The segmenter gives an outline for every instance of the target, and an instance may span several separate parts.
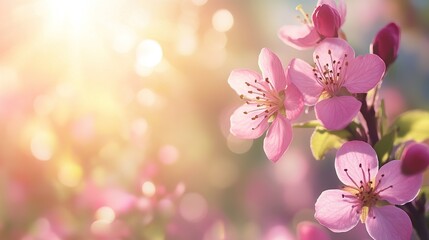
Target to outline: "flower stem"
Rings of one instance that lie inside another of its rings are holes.
[[[410,202],[402,206],[401,206],[408,214],[412,222],[414,228],[416,232],[420,239],[429,239],[429,234],[428,229],[426,225],[425,212],[425,208],[426,198],[424,194],[421,194],[419,198],[418,198],[414,201],[415,203]]]
[[[362,103],[360,111],[366,122],[367,127],[368,131],[367,134],[369,138],[369,143],[373,146],[379,141],[378,130],[378,124],[377,117],[376,117],[374,105],[368,106],[366,99],[366,94],[360,94],[359,98]]]

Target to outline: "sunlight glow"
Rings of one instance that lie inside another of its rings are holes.
[[[147,197],[151,197],[155,195],[156,191],[156,187],[155,187],[154,183],[151,182],[151,181],[147,181],[142,184],[142,189],[143,195]]]
[[[229,31],[232,27],[234,23],[234,19],[232,13],[229,11],[225,9],[220,9],[213,14],[212,20],[212,24],[215,30],[219,31],[220,32],[225,32]]]
[[[160,45],[157,41],[150,39],[146,39],[141,42],[138,47],[137,52],[137,65],[148,68],[152,68],[158,65],[161,61],[163,56],[163,52],[161,47]]]
[[[53,155],[56,143],[56,141],[55,137],[51,131],[40,129],[33,135],[31,139],[30,148],[32,153],[35,158],[42,161],[46,161],[51,159]]]
[[[103,220],[107,223],[112,223],[115,219],[116,215],[112,208],[104,206],[103,206],[96,211],[95,215],[97,220]]]
[[[76,187],[81,181],[83,173],[83,171],[80,165],[74,161],[72,159],[70,156],[64,156],[64,157],[63,161],[59,167],[58,178],[61,183],[66,186],[71,187]]]
[[[92,6],[93,1],[89,0],[48,0],[47,4],[49,13],[48,14],[48,19],[49,23],[56,27],[63,27],[67,25],[74,29],[77,29],[87,23],[91,15],[90,11]]]

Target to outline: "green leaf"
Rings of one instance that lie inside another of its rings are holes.
[[[296,128],[313,128],[317,127],[322,126],[320,122],[317,120],[311,120],[306,122],[293,124],[293,127]]]
[[[396,132],[398,131],[392,131],[382,137],[375,145],[374,148],[377,154],[378,158],[378,160],[382,163],[386,162],[388,159],[393,149],[395,137],[396,137]]]
[[[402,114],[397,118],[390,128],[390,131],[397,131],[397,136],[394,142],[396,146],[396,144],[410,140],[419,141],[423,141],[429,138],[429,112],[420,110],[412,110],[414,111],[409,111]]]
[[[328,151],[332,149],[336,149],[342,146],[343,143],[352,136],[347,130],[332,131],[328,131],[327,129],[320,127],[316,127],[311,137],[311,145],[310,145],[313,156],[316,160],[321,160]]]

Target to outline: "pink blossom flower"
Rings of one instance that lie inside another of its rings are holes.
[[[429,147],[426,145],[421,143],[417,143],[413,142],[414,143],[411,143],[405,148],[401,158],[402,160],[402,172],[407,175],[419,174],[426,170],[429,165]]]
[[[401,160],[396,160],[390,161],[378,170],[378,161],[376,153],[369,144],[361,141],[351,141],[346,143],[338,150],[335,161],[335,166],[336,172],[341,182],[346,185],[341,189],[337,190],[327,190],[321,193],[315,205],[316,212],[315,217],[321,225],[325,226],[334,232],[344,232],[348,231],[357,225],[360,219],[365,225],[370,236],[375,239],[387,239],[391,240],[398,239],[410,239],[412,231],[412,226],[411,221],[407,214],[402,210],[395,206],[386,204],[401,205],[413,200],[416,196],[422,183],[422,175],[405,176],[401,172]]]
[[[228,82],[233,89],[239,94],[241,99],[245,100],[245,104],[238,108],[232,115],[230,119],[231,126],[229,131],[238,138],[254,139],[259,137],[268,129],[264,142],[264,150],[268,158],[272,161],[277,161],[287,149],[292,139],[292,129],[290,121],[296,119],[302,111],[303,107],[302,95],[294,85],[290,82],[286,76],[285,71],[278,57],[268,49],[263,48],[259,56],[259,66],[262,72],[262,76],[258,73],[251,70],[241,69],[233,70],[229,77]]]
[[[400,29],[396,24],[392,22],[380,30],[377,34],[370,46],[370,52],[375,54],[381,57],[385,63],[387,68],[396,60],[399,47],[400,37]]]
[[[350,123],[360,110],[361,104],[352,94],[361,93],[366,93],[380,82],[385,71],[385,65],[381,59],[376,54],[369,54],[356,57],[353,49],[346,41],[336,38],[330,38],[323,41],[315,50],[313,54],[313,58],[315,63],[313,67],[307,63],[300,59],[293,59],[290,64],[289,74],[291,80],[302,93],[306,104],[311,106],[315,104],[315,112],[317,117],[327,129],[332,130],[342,129]]]
[[[299,4],[296,8],[301,12],[304,17],[302,25],[288,25],[284,26],[279,30],[278,35],[281,40],[288,45],[297,49],[303,49],[315,46],[324,39],[330,37],[338,37],[338,33],[345,19],[346,13],[346,8],[344,0],[340,0],[338,7],[334,0],[319,0],[310,20],[308,13],[307,15]]]

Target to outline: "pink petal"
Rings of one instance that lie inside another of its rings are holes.
[[[261,118],[254,120],[250,119],[259,113],[261,113],[263,110],[254,111],[257,108],[255,104],[245,104],[235,110],[230,119],[230,132],[235,136],[240,138],[249,139],[254,139],[260,137],[265,131],[268,127],[267,119]],[[248,112],[248,114],[244,114],[244,112]]]
[[[290,122],[282,115],[278,114],[273,122],[269,128],[265,137],[263,147],[266,154],[269,159],[274,162],[278,161],[282,156],[287,149],[292,139],[292,127]]]
[[[288,119],[293,120],[299,117],[302,112],[304,105],[303,97],[301,93],[293,83],[289,83],[285,91],[285,95],[284,104],[286,111],[286,115]]]
[[[290,66],[288,73],[291,81],[299,90],[302,94],[304,98],[305,103],[309,105],[314,105],[318,100],[323,90],[323,88],[316,80],[314,76],[313,68],[309,64],[304,61],[296,58],[291,61]]]
[[[412,224],[410,219],[406,213],[402,210],[394,206],[385,206],[379,208],[375,207],[370,210],[371,211],[366,221],[366,228],[370,236],[374,239],[404,240],[410,240],[412,232]]]
[[[338,35],[338,31],[340,27],[341,21],[338,11],[334,8],[333,8],[326,4],[317,7],[314,12],[312,16],[314,26],[317,31],[321,36],[326,37],[337,37]]]
[[[312,240],[316,239],[319,240],[328,240],[330,239],[327,233],[318,225],[314,223],[306,221],[302,222],[301,222],[297,225],[298,239],[301,240]]]
[[[315,6],[319,6],[325,4],[329,5],[331,7],[336,9],[336,2],[333,0],[318,0],[317,5]]]
[[[354,58],[355,54],[353,48],[344,40],[337,38],[327,38],[319,44],[315,49],[313,56],[314,62],[322,66],[328,64],[331,68],[334,59],[337,63],[339,60],[342,64]],[[317,60],[317,56],[319,57]],[[331,54],[328,53],[331,52]]]
[[[258,73],[251,70],[243,69],[236,69],[231,72],[229,77],[228,80],[229,85],[235,90],[238,95],[247,95],[249,90],[255,90],[247,85],[246,86],[246,82],[250,83],[254,83],[255,80],[261,81],[261,75]]]
[[[260,53],[258,63],[262,73],[264,80],[268,78],[270,82],[274,85],[274,89],[278,92],[286,88],[286,78],[284,72],[284,70],[280,60],[275,54],[268,49],[267,48],[263,48]]]
[[[345,82],[343,85],[345,87],[352,93],[366,93],[377,85],[381,80],[385,72],[385,64],[381,58],[374,54],[367,54],[363,56],[359,56],[354,59],[349,60],[349,63],[346,71]]]
[[[368,143],[361,141],[349,141],[344,144],[337,152],[335,162],[335,168],[337,175],[341,182],[348,186],[357,187],[359,188],[361,179],[365,184],[366,183],[373,179],[376,175],[378,171],[378,161],[377,156],[375,151]],[[369,174],[367,173],[369,168]]]
[[[315,109],[316,116],[328,130],[338,130],[342,129],[348,125],[353,119],[359,111],[362,103],[351,96],[340,96],[338,97],[334,96],[334,97],[322,100],[316,104]]]
[[[422,184],[423,177],[422,174],[418,174],[409,176],[403,174],[401,170],[401,160],[395,160],[389,162],[381,167],[375,181],[377,185],[375,191],[380,192],[379,195],[381,199],[386,200],[392,204],[401,205],[411,201],[416,197]]]
[[[286,44],[296,49],[300,50],[316,46],[321,39],[319,35],[315,29],[311,28],[304,24],[300,25],[286,25],[281,28],[278,33],[279,38]]]
[[[350,230],[357,225],[359,219],[359,215],[353,205],[349,198],[342,198],[342,194],[351,194],[341,190],[327,190],[322,192],[315,204],[315,217],[319,222],[322,225],[328,228],[334,232],[345,232]]]
[[[339,0],[337,10],[339,12],[341,20],[341,26],[344,22],[346,17],[347,11],[346,5],[344,0]]]
[[[336,4],[334,0],[319,0],[317,4],[317,6],[319,6],[325,4],[329,5],[331,7],[337,10],[340,15],[341,21],[341,25],[344,23],[346,15],[346,8],[345,1],[343,0],[339,0],[338,5],[338,7]]]

